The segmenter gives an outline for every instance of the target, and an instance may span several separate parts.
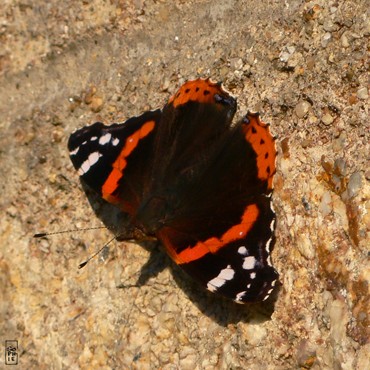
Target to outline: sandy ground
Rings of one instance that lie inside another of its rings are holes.
[[[370,17],[367,0],[347,1],[234,1],[226,0],[204,1],[26,1],[5,0],[0,3],[0,166],[1,187],[0,258],[1,344],[0,368],[4,368],[4,342],[10,339],[18,340],[19,369],[31,369],[361,369],[369,368],[369,268],[370,198],[369,55]],[[72,130],[97,120],[118,121],[161,106],[184,81],[199,76],[220,80],[239,101],[238,117],[248,109],[260,111],[278,139],[279,152],[275,182],[274,201],[278,222],[273,261],[280,274],[281,287],[274,300],[262,305],[239,306],[209,295],[186,277],[161,251],[132,244],[117,242],[82,270],[76,269],[79,263],[111,238],[108,230],[77,232],[36,240],[31,237],[37,231],[55,231],[101,224],[90,206],[68,157],[66,143]]]

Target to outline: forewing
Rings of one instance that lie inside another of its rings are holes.
[[[121,124],[114,124],[107,126],[98,122],[80,129],[73,133],[70,137],[68,144],[71,160],[83,181],[110,203],[116,204],[125,211],[132,214],[137,208],[141,201],[146,180],[144,173],[150,169],[153,150],[153,140],[159,122],[161,118],[161,110],[147,112],[140,116],[132,118]]]

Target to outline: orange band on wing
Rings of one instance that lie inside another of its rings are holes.
[[[241,239],[245,238],[245,237],[257,219],[259,214],[259,208],[254,204],[250,204],[244,211],[241,222],[227,230],[220,238],[212,237],[203,242],[199,242],[194,246],[186,248],[178,254],[170,253],[171,257],[179,264],[189,263],[200,258],[209,253],[215,253],[229,243]]]
[[[273,177],[276,171],[275,161],[276,157],[276,153],[275,140],[269,130],[269,126],[261,121],[257,114],[248,113],[249,123],[243,125],[244,132],[246,140],[252,145],[253,149],[257,155],[257,160],[258,178],[268,183],[268,189],[272,190]]]
[[[102,195],[105,200],[109,201],[114,203],[116,198],[112,197],[113,192],[117,189],[119,180],[123,177],[123,171],[127,165],[127,158],[137,146],[140,140],[147,136],[155,127],[155,121],[152,120],[145,123],[139,130],[135,131],[132,135],[127,138],[124,146],[121,152],[115,161],[112,166],[112,170],[110,174],[104,184],[102,188]]]
[[[178,91],[169,99],[168,103],[173,105],[175,108],[181,105],[185,104],[190,101],[195,101],[199,103],[215,103],[214,98],[215,94],[224,95],[228,96],[227,92],[223,90],[220,84],[214,83],[209,80],[211,79],[198,79],[193,81],[189,81],[182,85]]]

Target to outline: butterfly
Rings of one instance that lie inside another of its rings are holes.
[[[271,197],[276,155],[275,140],[269,130],[269,126],[261,121],[258,114],[248,113],[235,124],[233,120],[237,107],[236,99],[223,89],[220,83],[215,83],[208,79],[197,79],[183,84],[161,109],[146,112],[121,123],[107,126],[99,122],[79,129],[70,136],[68,146],[71,160],[81,179],[105,200],[119,208],[128,215],[129,227],[137,231],[134,235],[144,235],[158,239],[174,262],[206,289],[239,303],[253,302],[266,300],[273,291],[279,277],[271,262],[271,252],[274,242],[275,215],[273,211]]]

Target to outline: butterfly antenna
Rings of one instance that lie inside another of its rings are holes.
[[[73,229],[61,231],[48,233],[42,232],[44,233],[37,233],[32,236],[35,238],[41,238],[46,236],[55,235],[59,234],[76,232],[80,231],[84,231],[102,229],[110,229],[105,226],[101,226],[99,227],[93,227],[78,229]]]
[[[78,268],[80,269],[87,265],[88,262],[94,258],[105,248],[113,241],[116,240],[116,236],[115,236],[104,245],[96,252],[92,255],[86,260],[83,262],[79,264]]]

